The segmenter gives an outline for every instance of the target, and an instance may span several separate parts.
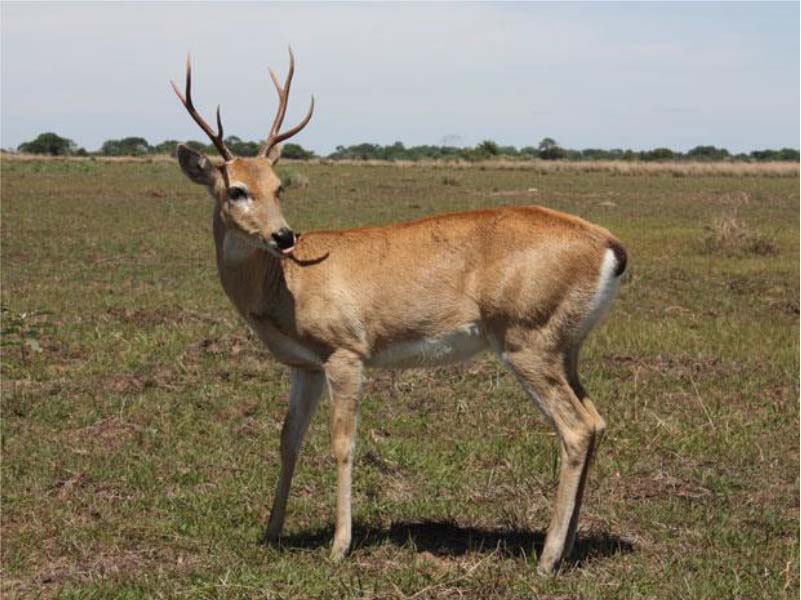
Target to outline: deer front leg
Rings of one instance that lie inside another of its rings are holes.
[[[351,542],[351,529],[352,525],[351,502],[352,467],[362,379],[363,364],[358,356],[348,351],[337,351],[330,357],[325,366],[325,371],[328,382],[331,401],[331,433],[333,452],[336,460],[337,476],[337,488],[335,532],[331,555],[331,560],[338,561],[346,555]]]
[[[292,369],[288,411],[283,425],[281,439],[281,469],[268,525],[261,541],[265,543],[278,540],[283,527],[288,496],[297,460],[307,428],[318,404],[324,387],[325,376],[322,372],[305,371],[300,369]]]

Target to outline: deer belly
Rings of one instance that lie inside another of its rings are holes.
[[[408,368],[438,366],[461,362],[488,348],[488,343],[478,324],[472,323],[445,334],[433,337],[427,337],[397,342],[382,349],[371,357],[366,363],[368,367],[391,368]]]

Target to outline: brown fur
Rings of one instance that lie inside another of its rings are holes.
[[[282,438],[282,469],[266,539],[276,539],[282,528],[289,488],[302,437],[322,391],[321,374],[325,376],[332,399],[332,442],[337,463],[337,523],[332,557],[341,559],[350,544],[350,493],[353,451],[363,368],[374,356],[400,342],[441,338],[468,324],[477,324],[481,333],[521,382],[559,434],[562,468],[554,513],[539,569],[550,573],[569,552],[575,535],[581,499],[591,456],[606,425],[577,379],[577,360],[607,250],[614,250],[618,276],[626,266],[624,248],[608,231],[576,217],[537,206],[510,207],[440,215],[402,224],[303,234],[288,257],[269,245],[270,235],[286,224],[280,210],[279,185],[268,159],[238,159],[221,167],[210,166],[182,150],[181,165],[193,181],[205,183],[215,198],[214,231],[218,269],[225,293],[278,360],[293,368],[292,396]],[[246,185],[252,197],[248,206],[227,200],[225,181]],[[229,248],[226,235],[238,240],[236,258]]]

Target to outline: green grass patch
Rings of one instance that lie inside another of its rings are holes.
[[[629,249],[630,270],[611,316],[590,338],[583,356],[584,381],[609,425],[588,484],[575,558],[557,578],[539,579],[534,572],[555,490],[557,457],[553,436],[515,382],[490,356],[458,368],[372,373],[364,397],[354,481],[354,550],[344,565],[329,564],[335,477],[328,438],[326,401],[312,423],[297,472],[282,547],[258,547],[278,471],[278,443],[288,387],[287,372],[252,340],[217,283],[210,224],[211,200],[169,163],[2,161],[2,582],[4,597],[44,595],[71,598],[221,597],[528,598],[796,598],[798,594],[799,178],[630,174],[417,166],[292,164],[284,204],[288,222],[301,231],[390,222],[443,212],[507,204],[537,203],[583,216],[613,230]],[[705,241],[712,226],[734,209],[745,234],[734,233],[735,248]],[[771,252],[754,251],[739,241],[768,239]]]

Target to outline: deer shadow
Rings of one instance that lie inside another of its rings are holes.
[[[533,552],[540,556],[544,544],[545,532],[540,530],[528,530],[513,528],[490,529],[458,525],[451,521],[423,521],[419,522],[399,522],[387,527],[372,527],[354,522],[352,550],[390,543],[399,547],[413,547],[418,552],[425,552],[444,557],[458,557],[473,552],[483,554],[497,553],[502,556],[530,556]],[[608,532],[600,531],[578,532],[571,557],[564,561],[563,567],[578,567],[598,559],[634,552],[635,548],[632,543]],[[289,549],[314,549],[329,545],[333,537],[333,525],[283,536],[276,545]]]

